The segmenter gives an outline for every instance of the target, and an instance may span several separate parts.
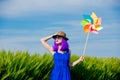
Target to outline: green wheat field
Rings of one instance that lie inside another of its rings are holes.
[[[52,71],[53,63],[53,56],[48,53],[44,53],[44,55],[40,55],[39,53],[30,54],[29,52],[25,51],[18,51],[14,52],[10,51],[0,50],[0,80],[49,80],[51,69]],[[85,56],[85,60],[82,62],[81,62],[74,67],[72,67],[70,68],[71,72],[71,76],[72,80],[120,80],[120,58],[110,57],[112,58],[101,58],[95,57]],[[80,57],[78,56],[73,54],[72,57],[72,61],[74,61],[78,59]]]

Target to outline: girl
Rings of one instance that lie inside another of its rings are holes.
[[[67,42],[68,38],[66,37],[66,33],[62,31],[57,32],[56,34],[46,37],[42,38],[41,41],[42,45],[49,51],[50,51],[50,52],[53,56],[54,61],[54,65],[53,69],[51,73],[50,80],[71,80],[70,73],[70,68],[68,67],[74,66],[79,63],[79,62],[84,60],[84,56],[82,56],[77,60],[75,62],[71,62],[70,59],[71,51],[69,50],[69,46]],[[48,44],[47,43],[48,40],[50,39],[53,38],[54,40],[54,46],[52,47]]]

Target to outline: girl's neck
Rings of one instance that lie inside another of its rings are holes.
[[[58,50],[60,50],[62,46],[60,45],[58,45]]]
[[[58,52],[63,53],[65,52],[63,51],[61,51],[61,47],[63,46],[59,45],[58,48]]]

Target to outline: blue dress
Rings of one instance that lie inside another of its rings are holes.
[[[69,52],[65,52],[64,54],[57,52],[55,52],[53,56],[54,62],[54,66],[51,73],[50,80],[71,80],[70,73],[69,62],[70,56]]]

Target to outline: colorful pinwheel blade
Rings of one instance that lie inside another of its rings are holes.
[[[93,20],[90,15],[83,15],[84,19],[88,19],[90,23],[94,24],[93,23]]]
[[[90,32],[90,24],[88,24],[84,26],[84,34],[87,34],[85,33]]]
[[[91,16],[94,22],[94,25],[96,23],[97,19],[98,18],[94,12],[92,12]]]
[[[101,25],[101,20],[103,19],[99,18],[98,18],[94,24],[95,25]]]
[[[90,22],[86,19],[81,21],[81,25],[84,26],[88,23]]]
[[[102,30],[103,28],[104,27],[99,27],[95,29],[99,31]]]
[[[91,33],[98,34],[98,31],[90,31],[93,32]]]

